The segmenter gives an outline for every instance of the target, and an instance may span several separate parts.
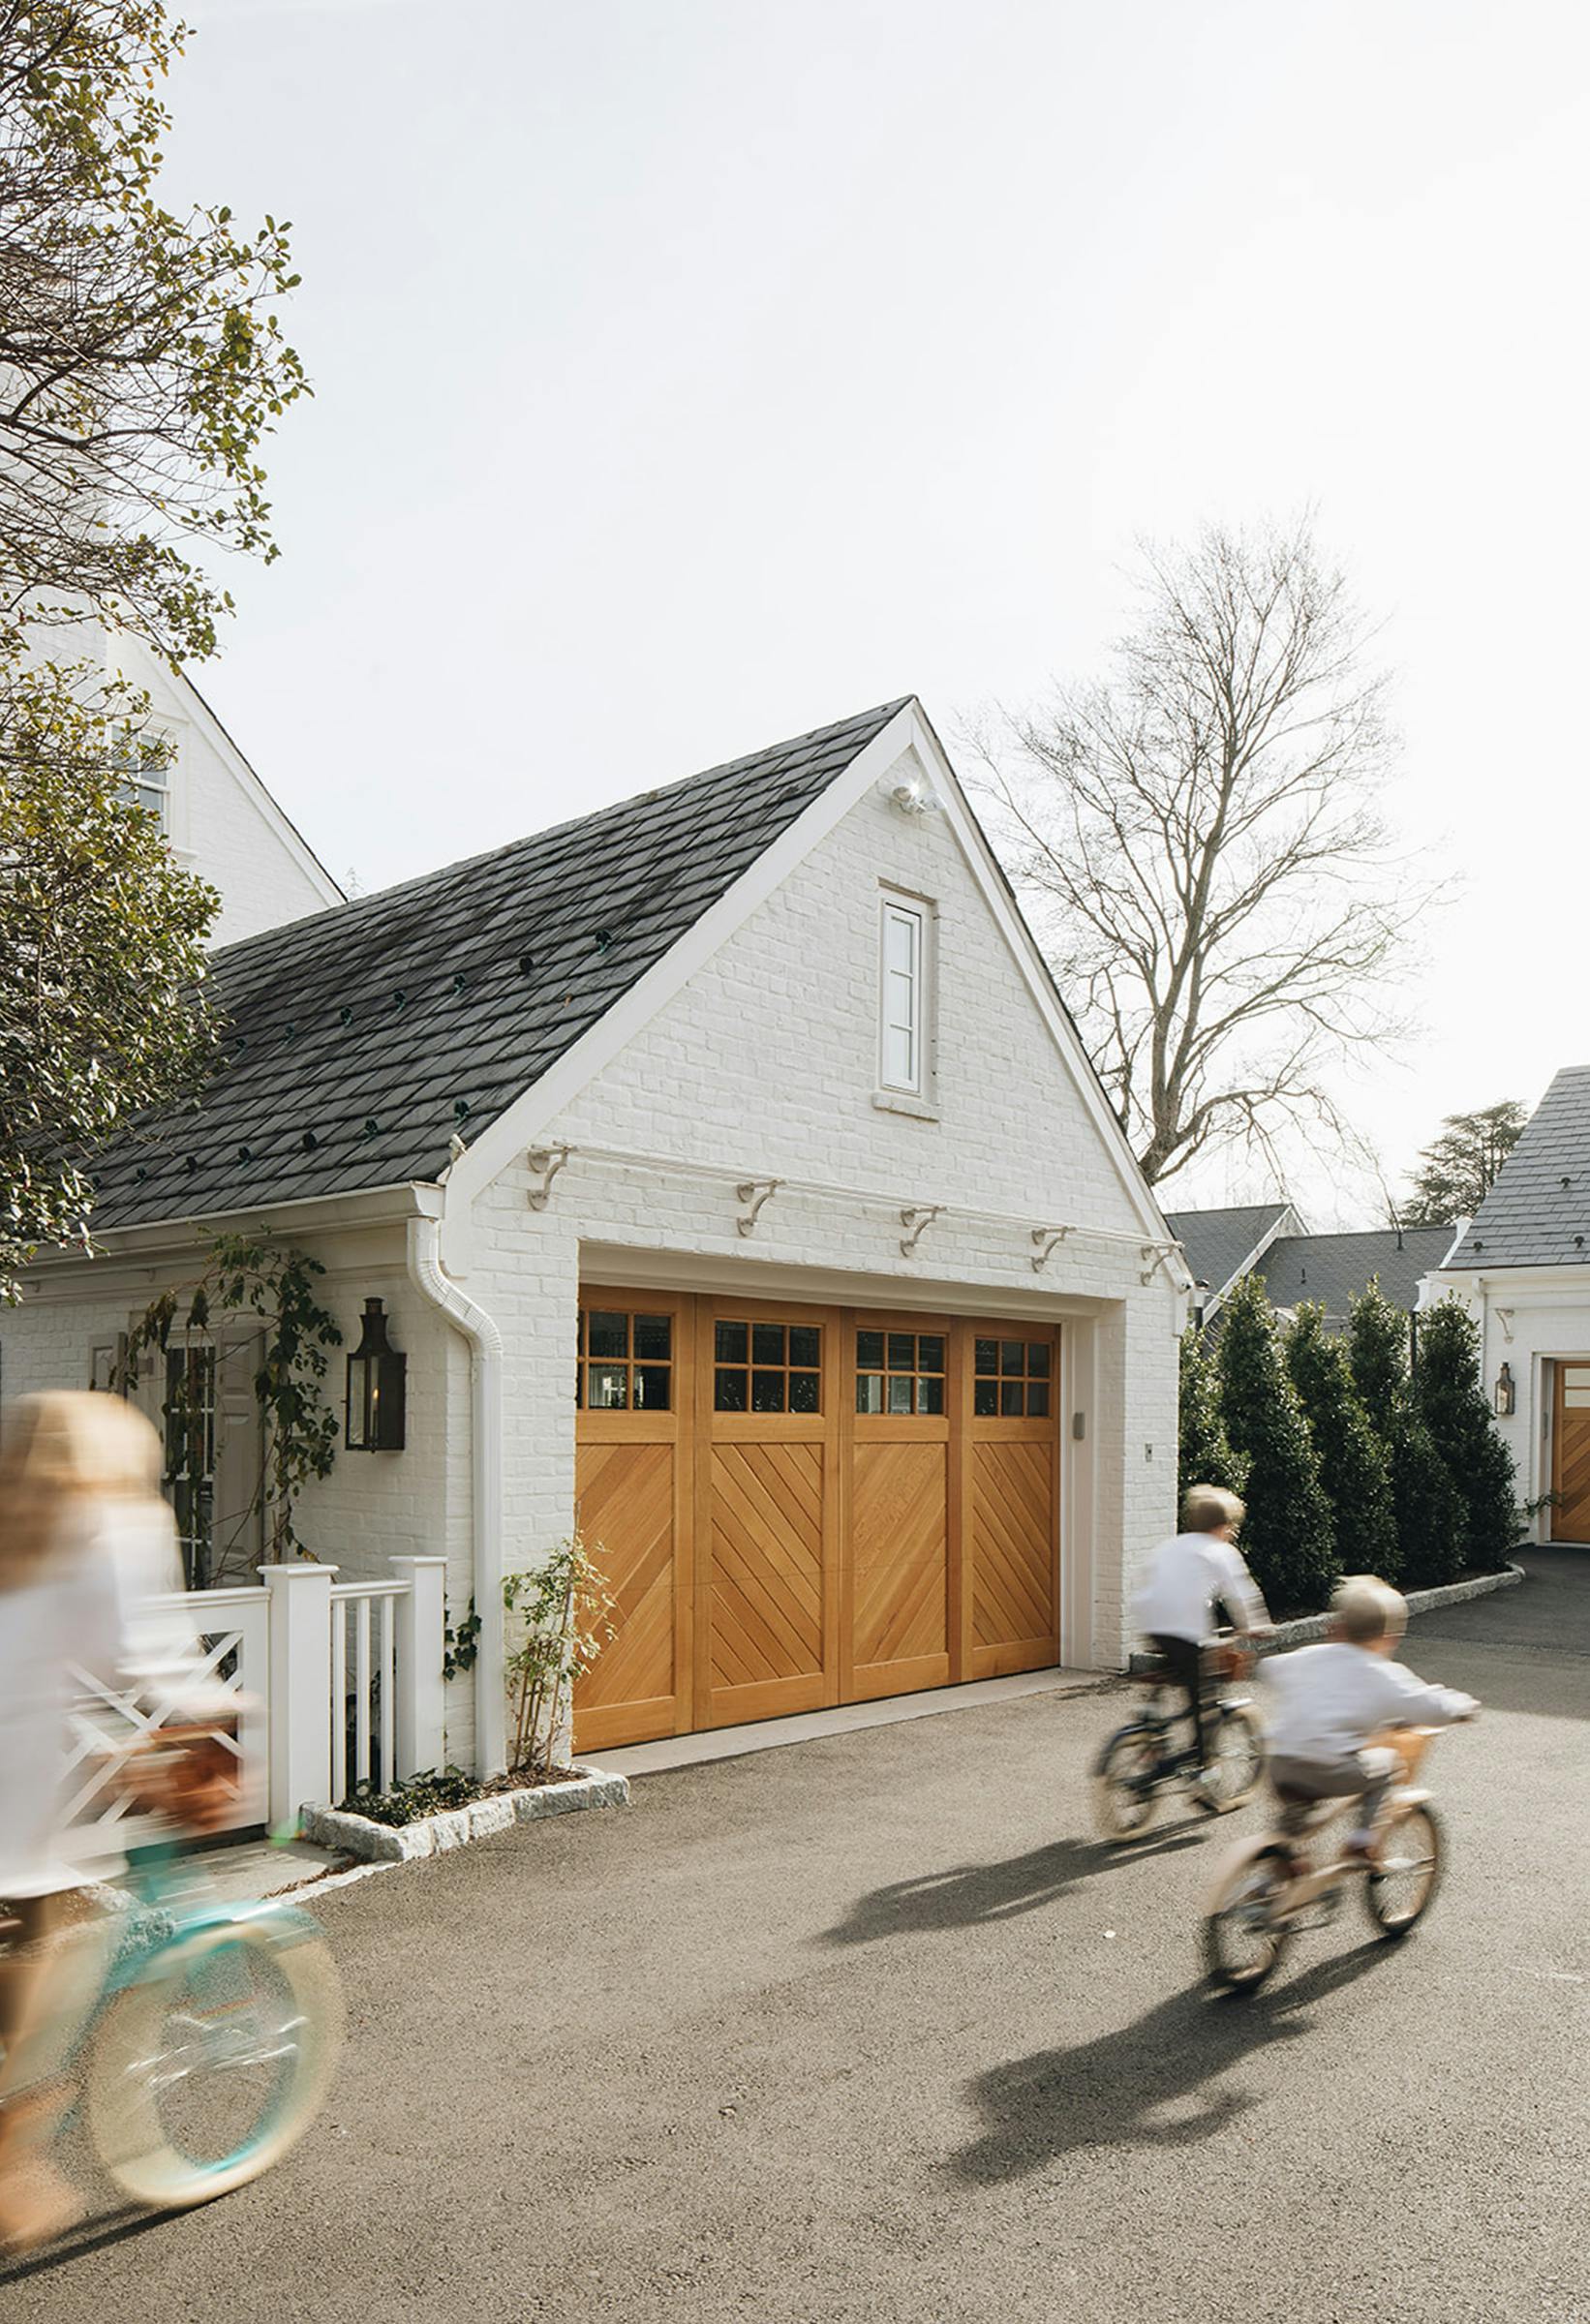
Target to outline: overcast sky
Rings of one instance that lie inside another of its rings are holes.
[[[1395,1180],[1446,1113],[1541,1093],[1554,1067],[1590,1058],[1584,718],[1588,19],[1580,7],[1470,0],[188,0],[201,30],[175,79],[169,189],[291,218],[303,280],[289,324],[317,387],[267,452],[284,556],[271,569],[230,574],[241,615],[200,686],[331,870],[371,889],[908,690],[941,727],[1099,668],[1121,619],[1133,539],[1315,507],[1320,535],[1378,615],[1406,752],[1391,810],[1463,885],[1431,928],[1415,996],[1427,1035],[1349,1095]],[[1373,1223],[1375,1190],[1298,1156],[1294,1182],[1313,1224]],[[1249,1200],[1268,1189],[1240,1161],[1175,1185],[1168,1200]]]

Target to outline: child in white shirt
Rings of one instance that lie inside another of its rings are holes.
[[[1407,1625],[1407,1605],[1399,1593],[1373,1575],[1345,1577],[1333,1595],[1331,1639],[1262,1662],[1255,1672],[1270,1694],[1269,1778],[1274,1789],[1288,1795],[1287,1817],[1295,1829],[1313,1799],[1360,1796],[1359,1821],[1346,1846],[1361,1855],[1370,1853],[1376,1817],[1397,1764],[1394,1752],[1366,1746],[1376,1730],[1394,1726],[1440,1726],[1470,1718],[1480,1709],[1474,1697],[1426,1683],[1391,1657]]]
[[[1183,1506],[1181,1533],[1158,1545],[1134,1602],[1134,1620],[1164,1661],[1172,1680],[1185,1690],[1193,1726],[1194,1760],[1202,1768],[1208,1761],[1201,1647],[1213,1630],[1215,1601],[1222,1602],[1244,1636],[1269,1627],[1266,1604],[1235,1544],[1246,1508],[1238,1496],[1217,1486],[1198,1485],[1189,1489]]]

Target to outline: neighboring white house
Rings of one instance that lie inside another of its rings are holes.
[[[331,1477],[304,1496],[302,1532],[346,1576],[381,1573],[391,1551],[443,1551],[454,1618],[474,1596],[484,1624],[475,1686],[450,1690],[448,1752],[501,1758],[501,1575],[536,1563],[578,1518],[617,1592],[619,1628],[577,1706],[586,1749],[1049,1665],[1121,1666],[1132,1570],[1175,1515],[1177,1341],[1189,1278],[924,711],[907,698],[474,860],[228,948],[214,973],[231,1025],[227,1061],[197,1112],[168,1111],[123,1137],[99,1165],[101,1256],[42,1261],[0,1328],[6,1391],[85,1383],[158,1287],[189,1277],[209,1233],[257,1226],[318,1256],[351,1347],[366,1299],[379,1298],[408,1370],[405,1448],[339,1454]],[[242,1504],[254,1448],[245,1320],[236,1318],[217,1377],[216,1523]],[[151,1367],[139,1393],[158,1412],[163,1380]]]
[[[120,635],[104,639],[105,664],[150,697],[149,732],[170,739],[172,759],[157,778],[139,780],[140,802],[158,812],[176,859],[219,890],[223,903],[209,939],[216,945],[229,944],[345,901],[342,889],[318,860],[188,677],[172,670],[136,638]]]
[[[1554,1493],[1555,1504],[1537,1513],[1536,1536],[1543,1540],[1590,1544],[1590,1065],[1561,1070],[1449,1258],[1425,1281],[1425,1303],[1456,1291],[1481,1325],[1483,1372],[1514,1460],[1522,1497],[1533,1502]]]
[[[1455,1226],[1400,1227],[1311,1234],[1291,1203],[1274,1201],[1267,1205],[1201,1211],[1181,1210],[1167,1213],[1169,1225],[1181,1242],[1194,1284],[1191,1304],[1194,1321],[1205,1327],[1212,1325],[1237,1283],[1249,1274],[1259,1275],[1276,1311],[1289,1316],[1305,1302],[1324,1308],[1324,1329],[1332,1334],[1346,1331],[1353,1302],[1374,1280],[1388,1300],[1412,1313],[1418,1305],[1422,1279],[1445,1258],[1456,1232]]]

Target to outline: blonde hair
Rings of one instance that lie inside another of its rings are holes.
[[[1234,1493],[1215,1485],[1198,1484],[1189,1488],[1182,1506],[1182,1529],[1186,1532],[1211,1532],[1223,1525],[1240,1526],[1246,1514],[1245,1503]]]
[[[1341,1638],[1353,1643],[1371,1644],[1385,1637],[1399,1638],[1405,1630],[1408,1617],[1407,1603],[1399,1592],[1375,1575],[1360,1575],[1343,1577],[1333,1593],[1330,1609]]]
[[[0,1592],[25,1584],[48,1564],[63,1533],[85,1501],[109,1500],[166,1508],[158,1490],[164,1462],[160,1437],[145,1417],[117,1395],[101,1392],[51,1391],[19,1398],[10,1410],[0,1449]]]

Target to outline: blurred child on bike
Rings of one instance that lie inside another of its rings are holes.
[[[1238,1496],[1215,1485],[1194,1485],[1184,1498],[1180,1533],[1158,1545],[1133,1603],[1135,1623],[1161,1658],[1173,1682],[1185,1691],[1192,1728],[1192,1759],[1201,1770],[1208,1763],[1203,1650],[1213,1630],[1215,1603],[1223,1603],[1239,1634],[1261,1636],[1270,1627],[1265,1602],[1235,1544],[1246,1510]]]
[[[1269,1781],[1284,1796],[1294,1832],[1310,1801],[1360,1796],[1358,1822],[1346,1845],[1356,1855],[1372,1856],[1376,1819],[1389,1785],[1398,1770],[1397,1755],[1388,1747],[1371,1747],[1370,1736],[1390,1727],[1443,1726],[1475,1716],[1480,1704],[1465,1693],[1427,1684],[1391,1657],[1407,1627],[1407,1603],[1396,1590],[1373,1575],[1344,1577],[1333,1595],[1330,1640],[1268,1659],[1256,1670],[1269,1697]]]
[[[58,1935],[84,1908],[74,1892],[122,1865],[87,1833],[67,1830],[70,1790],[92,1788],[94,1755],[68,1776],[73,1704],[87,1680],[133,1703],[162,1737],[172,1736],[174,1720],[200,1724],[139,1794],[196,1832],[222,1821],[232,1798],[225,1735],[239,1706],[226,1686],[206,1676],[197,1624],[178,1609],[152,1607],[147,1601],[183,1588],[173,1519],[158,1489],[163,1462],[157,1432],[136,1409],[112,1394],[59,1391],[21,1398],[12,1409],[0,1453],[0,1891],[17,1925],[0,1972],[0,2248],[24,2248],[61,2231],[79,2211],[75,2193],[47,2160],[47,2144],[72,2094],[51,2072],[51,1962]]]

